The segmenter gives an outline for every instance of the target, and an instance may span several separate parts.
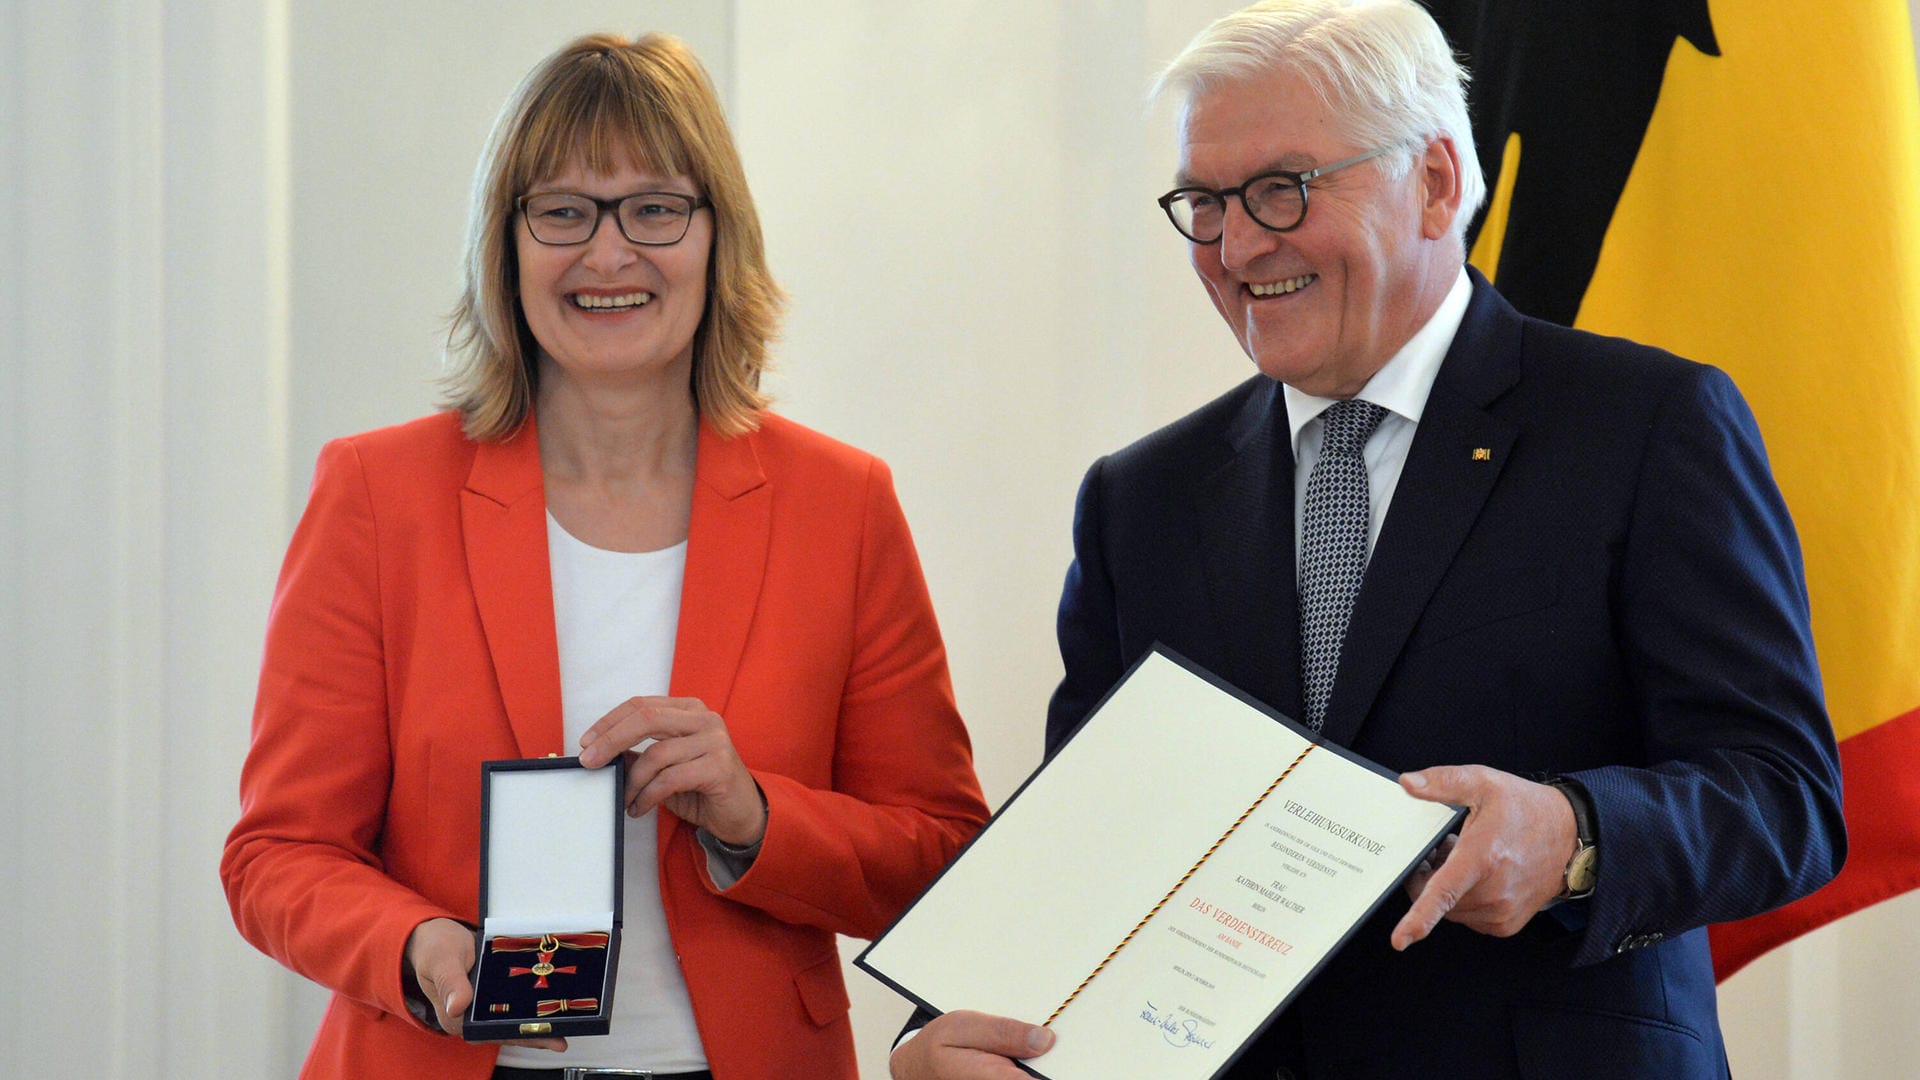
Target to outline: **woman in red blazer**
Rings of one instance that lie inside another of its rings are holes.
[[[738,157],[705,71],[678,41],[584,37],[538,66],[504,109],[482,161],[471,225],[450,412],[328,444],[276,590],[237,822],[221,870],[239,930],[267,954],[335,991],[303,1076],[561,1077],[560,1065],[614,1067],[735,1080],[854,1077],[854,1056],[834,934],[872,937],[945,863],[986,817],[927,592],[886,468],[879,460],[766,412],[756,385],[779,306]],[[629,828],[627,861],[658,877],[657,899],[628,892],[619,987],[644,986],[616,1001],[612,1036],[521,1043],[496,1070],[497,1045],[461,1041],[478,906],[481,761],[578,752],[586,765],[622,763],[629,814],[655,816],[656,829]],[[599,560],[634,566],[679,591],[678,604],[615,600],[590,617]],[[653,604],[620,632],[659,657],[651,689],[640,659],[620,701],[594,701],[630,677],[624,652],[609,660],[595,630]],[[633,953],[637,923],[656,922],[656,953]]]

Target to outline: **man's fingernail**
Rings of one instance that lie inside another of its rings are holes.
[[[447,997],[444,1010],[450,1014],[454,1011],[454,993],[450,992]]]
[[[1402,780],[1409,786],[1415,788],[1425,788],[1428,784],[1428,780],[1424,775],[1417,773],[1403,773]]]
[[[1054,1034],[1049,1028],[1035,1026],[1029,1028],[1027,1035],[1027,1043],[1032,1050],[1039,1052],[1048,1049],[1054,1041]]]

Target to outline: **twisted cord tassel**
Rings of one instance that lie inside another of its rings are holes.
[[[1215,852],[1318,745],[1310,742],[1294,760],[1228,828],[1158,902],[1138,922],[1113,949],[1053,1012],[1041,1026],[1050,1026],[1067,1007],[1186,883]]]

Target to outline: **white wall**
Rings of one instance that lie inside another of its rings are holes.
[[[232,816],[266,601],[320,441],[431,409],[441,318],[451,301],[469,174],[493,112],[525,69],[560,41],[586,29],[670,29],[694,43],[723,88],[765,221],[775,270],[795,297],[773,387],[788,414],[885,455],[894,465],[948,640],[989,798],[1002,799],[1038,758],[1042,709],[1058,670],[1051,632],[1074,487],[1091,458],[1212,396],[1247,370],[1152,202],[1172,170],[1171,126],[1140,101],[1150,70],[1227,3],[1198,0],[989,0],[914,7],[851,0],[630,3],[322,0],[3,0],[0,20],[0,338],[11,344],[0,404],[0,716],[7,783],[0,793],[0,923],[49,941],[99,998],[80,1010],[49,1005],[46,979],[0,978],[0,1015],[36,1018],[0,1050],[0,1075],[68,1077],[276,1076],[293,1074],[324,995],[246,948],[231,929],[214,870]],[[1723,1016],[1743,1079],[1892,1077],[1920,1055],[1920,984],[1893,956],[1912,955],[1919,895],[1856,916],[1765,958],[1722,989]],[[873,1077],[904,1009],[869,978],[850,972],[862,1054]]]
[[[273,227],[284,170],[284,10],[268,3],[155,3],[15,4],[4,8],[5,253],[6,389],[4,615],[7,867],[4,922],[30,943],[0,985],[3,1014],[46,1019],[6,1040],[9,1075],[186,1075],[185,1063],[222,1062],[238,1073],[279,1071],[278,1024],[209,1025],[207,1016],[278,1013],[291,984],[270,965],[234,946],[214,871],[244,741],[250,658],[259,655],[261,594],[253,583],[271,579],[284,538],[284,237]]]

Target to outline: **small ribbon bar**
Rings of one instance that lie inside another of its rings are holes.
[[[536,1015],[542,1017],[569,1012],[598,1012],[600,1007],[597,998],[576,998],[572,999],[563,999],[541,1000],[536,1003]]]

